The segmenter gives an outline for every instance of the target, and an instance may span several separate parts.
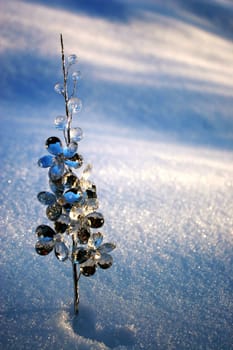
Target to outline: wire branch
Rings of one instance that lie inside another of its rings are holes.
[[[68,71],[66,70],[65,61],[64,48],[63,37],[61,33],[60,35],[61,49],[62,63],[62,67],[64,82],[64,92],[65,108],[67,120],[67,137],[65,137],[67,145],[68,144],[70,143],[70,129],[72,117],[72,115],[70,115],[68,107],[68,99],[69,101],[68,92],[67,83]]]

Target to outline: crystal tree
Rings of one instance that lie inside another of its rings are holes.
[[[98,211],[98,202],[96,188],[95,184],[89,180],[90,173],[92,168],[91,164],[86,165],[78,177],[74,170],[82,167],[84,162],[83,158],[78,152],[78,143],[83,139],[83,133],[81,127],[72,127],[73,117],[81,110],[82,104],[81,100],[77,96],[77,83],[81,76],[80,72],[75,69],[77,62],[77,57],[74,53],[65,58],[62,34],[60,36],[63,79],[63,84],[57,83],[53,89],[64,98],[65,110],[65,116],[59,116],[54,119],[55,127],[63,133],[64,143],[56,136],[49,137],[45,142],[45,146],[49,154],[42,157],[38,160],[38,165],[42,168],[48,168],[48,175],[50,191],[42,191],[38,193],[37,197],[40,203],[46,206],[46,213],[47,217],[53,224],[53,228],[45,224],[39,225],[36,229],[37,241],[35,247],[36,252],[40,255],[45,256],[54,251],[56,258],[62,262],[70,260],[72,264],[74,288],[74,312],[78,313],[79,297],[79,280],[82,275],[87,277],[93,275],[98,267],[105,269],[111,267],[113,260],[109,253],[116,247],[113,243],[102,243],[103,239],[103,235],[98,229],[102,227],[104,223],[104,216]]]

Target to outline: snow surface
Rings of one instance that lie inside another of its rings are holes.
[[[233,196],[233,117],[233,47],[232,2],[216,0],[188,1],[116,0],[42,1],[0,0],[0,60],[1,64],[0,145],[1,167],[0,198],[1,258],[0,349],[103,349],[127,350],[194,349],[233,349]],[[113,253],[114,263],[108,271],[100,270],[91,278],[80,278],[80,315],[74,318],[72,308],[73,288],[70,262],[60,264],[54,256],[40,257],[34,251],[36,225],[47,223],[44,210],[35,197],[39,191],[48,189],[46,170],[37,168],[37,159],[46,153],[43,144],[47,137],[60,134],[53,128],[53,119],[64,112],[62,101],[53,91],[53,84],[61,79],[59,32],[64,36],[66,53],[78,53],[83,78],[79,90],[84,106],[75,124],[83,128],[86,136],[79,146],[80,153],[93,164],[92,180],[96,183],[100,202],[100,209],[105,215],[104,240],[116,242],[117,248]]]

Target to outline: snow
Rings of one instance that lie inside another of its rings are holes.
[[[0,190],[1,284],[0,339],[1,349],[65,349],[92,350],[233,349],[232,299],[233,197],[233,127],[232,110],[233,106],[232,21],[233,6],[230,1],[201,1],[197,7],[194,1],[111,1],[107,7],[105,0],[71,1],[1,1],[0,61],[2,66],[0,115],[1,121],[0,136],[1,175]],[[85,136],[79,146],[80,153],[93,164],[92,178],[97,186],[100,208],[105,217],[104,234],[105,240],[115,242],[118,248],[113,252],[114,264],[108,271],[98,270],[94,277],[80,279],[80,312],[78,318],[73,315],[72,303],[73,295],[71,263],[60,263],[54,256],[40,257],[34,250],[36,225],[48,223],[44,209],[36,199],[37,192],[48,189],[46,170],[37,168],[37,159],[45,154],[44,143],[47,137],[60,134],[53,127],[53,118],[65,112],[62,100],[53,91],[53,86],[61,77],[59,37],[61,31],[64,37],[66,53],[78,53],[83,78],[79,90],[84,107],[75,125],[83,128]]]

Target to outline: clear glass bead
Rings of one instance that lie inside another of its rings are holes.
[[[66,116],[57,116],[54,121],[55,127],[59,130],[63,130],[65,129],[67,124],[67,120]]]
[[[74,71],[72,74],[72,79],[73,81],[77,81],[81,79],[81,72],[79,71]]]
[[[83,132],[81,128],[77,127],[73,128],[71,128],[70,131],[70,137],[71,141],[76,142],[78,142],[82,140],[83,138]]]
[[[111,255],[109,254],[104,253],[102,254],[101,252],[101,256],[97,263],[102,269],[106,269],[112,266],[113,262],[113,259]]]
[[[42,237],[44,238],[41,238],[36,242],[35,247],[36,252],[40,255],[45,256],[47,255],[53,250],[55,243],[52,238],[46,237]]]
[[[62,241],[60,242],[56,242],[54,249],[55,256],[56,256],[58,260],[63,262],[64,261],[68,259],[69,254],[69,250],[65,243]]]
[[[55,92],[59,94],[64,94],[64,88],[62,84],[58,83],[56,83],[54,87]]]
[[[72,65],[77,63],[77,55],[76,54],[72,54],[67,57],[67,61],[69,65]]]
[[[35,232],[37,236],[42,238],[43,237],[48,237],[53,238],[56,234],[54,230],[50,227],[46,225],[40,225],[36,228]]]
[[[99,232],[92,234],[88,241],[88,247],[92,249],[96,249],[99,248],[102,243],[103,239],[103,234]]]
[[[47,207],[46,212],[46,214],[49,220],[54,221],[56,221],[60,216],[62,212],[62,208],[58,203],[54,203],[56,204],[53,204]]]
[[[88,224],[93,228],[101,228],[99,227],[103,226],[104,222],[104,218],[102,214],[98,212],[93,212],[89,214],[86,217]]]
[[[79,98],[75,97],[71,97],[68,102],[68,109],[70,113],[75,113],[73,114],[80,112],[82,107],[82,102]]]

